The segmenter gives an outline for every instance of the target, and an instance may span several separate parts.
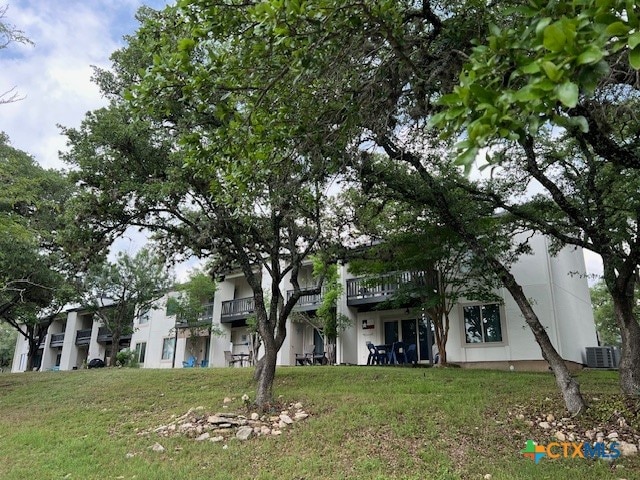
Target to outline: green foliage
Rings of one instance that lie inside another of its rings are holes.
[[[114,72],[96,71],[97,83],[112,102],[108,108],[89,113],[80,128],[66,130],[72,148],[66,158],[75,168],[76,177],[83,189],[68,209],[79,229],[68,236],[71,243],[104,252],[110,243],[130,226],[148,228],[168,258],[192,255],[212,260],[212,270],[219,274],[240,267],[255,294],[257,327],[269,353],[270,369],[275,368],[275,354],[284,340],[286,320],[295,300],[280,309],[282,291],[264,292],[257,271],[265,268],[277,287],[289,273],[295,275],[301,262],[314,249],[321,234],[321,219],[328,180],[339,162],[328,154],[313,153],[316,164],[308,162],[310,155],[301,143],[291,141],[292,118],[306,108],[305,99],[290,89],[298,74],[290,69],[290,55],[259,33],[252,6],[180,2],[183,8],[169,7],[161,12],[141,8],[139,15],[142,25],[135,36],[129,38],[127,47],[113,54]],[[333,147],[331,139],[309,138],[308,143],[323,145],[328,153]],[[254,55],[268,52],[260,68],[256,68]],[[272,82],[272,75],[280,76],[278,82]]]
[[[177,322],[184,324],[193,330],[197,330],[203,327],[209,328],[213,334],[220,334],[223,332],[218,327],[211,324],[212,317],[207,317],[203,323],[203,318],[207,312],[211,313],[211,309],[216,288],[216,284],[208,274],[198,271],[193,271],[185,283],[178,286],[178,292],[177,296],[170,296],[167,301],[167,314],[176,315]]]
[[[315,255],[312,257],[313,267],[313,273],[314,277],[323,279],[322,284],[322,301],[316,312],[316,316],[319,321],[319,328],[332,344],[340,333],[350,326],[350,320],[347,316],[337,313],[337,305],[338,299],[342,296],[343,290],[338,271],[336,262],[329,262],[320,255]]]
[[[132,332],[133,318],[156,307],[155,302],[164,295],[173,284],[173,280],[168,272],[164,260],[147,249],[142,249],[133,257],[123,252],[119,252],[115,263],[107,263],[92,264],[82,280],[79,290],[83,306],[94,313],[102,323],[113,335],[113,342],[116,346],[121,336]],[[112,364],[115,365],[116,355],[112,355]]]
[[[618,83],[636,89],[631,79],[625,80],[624,76],[640,68],[640,37],[638,31],[638,4],[626,0],[565,2],[534,0],[530,4],[513,9],[511,13],[516,20],[511,25],[501,28],[494,26],[489,37],[475,48],[460,78],[460,84],[439,101],[446,109],[431,120],[432,124],[443,125],[452,133],[464,130],[465,138],[457,144],[460,151],[458,161],[469,169],[479,149],[490,145],[501,139],[524,140],[527,135],[536,135],[543,126],[550,124],[565,129],[577,129],[585,133],[591,128],[584,116],[574,110],[581,98],[591,98],[609,75]],[[612,68],[622,73],[614,75]]]
[[[605,283],[601,280],[590,288],[591,302],[593,308],[594,318],[600,342],[603,345],[609,345],[620,346],[621,341],[620,334],[620,330],[616,321],[613,302],[611,295]],[[636,318],[640,318],[640,308],[636,305],[634,312]],[[640,287],[636,284],[636,299],[639,294],[638,290]]]
[[[12,147],[6,135],[0,133],[0,321],[6,322],[28,340],[30,345],[30,358],[35,354],[41,331],[46,331],[49,319],[72,298],[72,290],[64,278],[69,269],[61,257],[55,235],[66,227],[61,220],[62,204],[73,193],[73,187],[63,173],[41,168],[30,155]]]
[[[125,367],[137,367],[138,365],[136,358],[136,352],[131,350],[127,348],[119,351],[116,355],[116,366]]]
[[[16,342],[18,334],[16,330],[4,323],[0,323],[0,369],[10,368],[11,366],[16,346]]]

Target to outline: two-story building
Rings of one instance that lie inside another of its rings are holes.
[[[251,319],[254,312],[253,292],[241,272],[231,272],[218,281],[214,298],[196,324],[186,325],[166,310],[167,295],[157,302],[157,307],[134,319],[133,334],[122,341],[120,347],[128,346],[135,350],[140,365],[145,368],[219,367],[228,365],[239,366],[251,364]],[[532,253],[521,257],[512,267],[512,272],[524,289],[555,347],[564,359],[575,364],[585,364],[585,347],[597,346],[597,340],[582,250],[569,246],[553,256],[549,252],[549,243],[545,236],[536,235],[530,241]],[[347,265],[339,265],[343,293],[337,305],[338,313],[350,319],[350,325],[338,336],[335,353],[336,363],[365,365],[369,355],[368,343],[389,345],[401,340],[406,345],[415,344],[417,360],[422,363],[433,362],[433,335],[429,316],[413,308],[380,309],[402,283],[423,279],[427,272],[395,272],[382,275],[374,284],[351,274]],[[547,365],[531,332],[514,301],[505,289],[496,292],[503,302],[486,303],[461,300],[449,315],[451,324],[447,346],[448,361],[467,367],[546,369]],[[94,358],[105,359],[113,350],[108,333],[91,315],[76,308],[52,323],[41,353],[41,369],[69,370],[81,367]],[[296,359],[311,347],[319,354],[325,349],[322,336],[311,324],[291,318],[287,326],[287,337],[278,355],[278,365],[296,365]],[[320,293],[302,294],[295,309],[312,316],[323,298]],[[18,339],[12,372],[23,371],[26,364],[26,341]],[[301,269],[299,282],[303,289],[315,285],[309,264]],[[292,287],[285,278],[280,288],[287,295],[291,295]],[[269,284],[269,275],[263,271],[262,282],[266,288]]]

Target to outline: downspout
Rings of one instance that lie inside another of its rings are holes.
[[[178,331],[177,327],[174,327],[175,332],[174,337],[174,348],[172,362],[172,369],[175,368],[175,363],[177,346],[178,332]]]

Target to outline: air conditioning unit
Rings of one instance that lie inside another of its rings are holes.
[[[619,361],[619,353],[617,347],[607,346],[603,346],[599,347],[586,347],[586,363],[589,368],[617,368]]]

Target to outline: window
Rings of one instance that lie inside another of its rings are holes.
[[[140,363],[144,363],[145,359],[146,349],[146,342],[136,343],[135,353],[135,357],[137,362]]]
[[[164,338],[163,341],[162,356],[162,360],[169,360],[173,359],[175,343],[175,338]]]
[[[150,313],[148,309],[141,312],[138,318],[138,324],[141,325],[149,323]]]
[[[499,304],[487,304],[483,305],[478,305],[464,306],[463,311],[465,331],[466,343],[470,344],[489,343],[502,342],[502,334],[500,308]]]

